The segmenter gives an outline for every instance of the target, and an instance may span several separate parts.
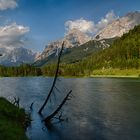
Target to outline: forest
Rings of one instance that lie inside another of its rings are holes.
[[[15,77],[22,76],[20,77],[25,76],[38,76],[42,75],[41,69],[28,64],[24,64],[17,67],[13,66],[11,67],[10,65],[9,67],[3,66],[1,64],[0,69],[0,76],[5,77],[11,77],[14,76]]]

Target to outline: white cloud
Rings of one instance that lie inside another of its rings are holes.
[[[104,18],[101,18],[101,19],[96,25],[94,21],[89,21],[82,18],[75,20],[74,21],[70,20],[65,23],[65,27],[67,32],[71,31],[73,29],[77,29],[85,33],[90,33],[94,34],[96,33],[105,27],[110,23],[118,18],[114,13],[115,12],[111,11],[107,13]]]
[[[21,25],[17,25],[16,23],[12,23],[12,24],[4,26],[0,26],[0,47],[20,47],[24,45],[25,41],[25,34],[29,32],[29,28],[27,27],[25,27]]]
[[[69,31],[73,29],[77,29],[83,32],[88,33],[92,33],[94,29],[94,25],[95,27],[94,22],[85,20],[86,19],[81,18],[80,19],[73,21],[70,20],[65,23],[66,30],[69,32]]]
[[[17,7],[18,5],[16,0],[0,0],[0,10],[13,9]]]

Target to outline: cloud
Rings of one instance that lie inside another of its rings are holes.
[[[0,0],[0,10],[13,9],[17,7],[18,5],[16,0]]]
[[[21,25],[17,25],[16,23],[12,23],[12,24],[4,26],[0,26],[0,47],[20,47],[24,45],[26,40],[25,39],[25,33],[26,35],[29,31],[29,28],[27,27],[25,27]]]
[[[109,12],[104,16],[106,17],[101,18],[101,20],[95,24],[95,22],[94,21],[90,21],[86,20],[83,18],[78,19],[73,21],[71,20],[70,20],[65,23],[65,27],[67,32],[71,31],[73,29],[77,29],[85,33],[95,34],[100,31],[100,30],[104,28],[109,24],[118,18],[114,13],[115,12],[111,11]]]
[[[88,33],[92,33],[94,29],[94,25],[95,27],[94,22],[85,20],[86,19],[81,18],[79,19],[74,21],[70,20],[65,23],[66,30],[69,32],[69,31],[73,29],[77,29],[83,32]]]

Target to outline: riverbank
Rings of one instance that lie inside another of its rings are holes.
[[[5,140],[27,140],[27,138],[25,134],[25,125],[26,115],[24,109],[21,109],[15,106],[11,103],[5,99],[1,97],[0,98],[0,139]]]
[[[119,69],[102,69],[98,70],[94,70],[92,74],[91,73],[90,77],[113,77],[116,78],[114,77],[119,78],[140,78],[140,69],[121,69],[123,70]]]

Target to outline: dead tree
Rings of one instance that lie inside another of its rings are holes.
[[[72,90],[69,91],[69,92],[63,100],[56,110],[50,115],[44,119],[44,120],[46,124],[50,123],[51,119],[53,119],[60,111],[68,99],[69,100],[71,99],[69,98],[72,92]],[[62,113],[61,113],[58,119],[60,120],[62,115]]]
[[[45,101],[41,107],[38,112],[40,115],[42,112],[42,111],[46,105],[50,98],[52,93],[53,93],[53,88],[54,90],[55,86],[58,75],[59,68],[60,60],[64,46],[64,41],[62,44],[62,47],[59,54],[58,59],[57,66],[54,79],[53,82],[53,83],[50,90],[48,95]]]

